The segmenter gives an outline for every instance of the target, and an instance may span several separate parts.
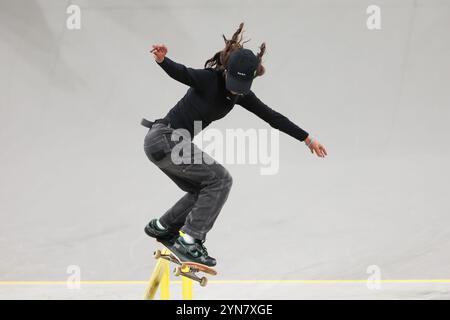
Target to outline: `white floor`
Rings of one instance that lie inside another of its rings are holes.
[[[370,289],[363,283],[319,284],[229,284],[211,283],[204,288],[194,284],[193,293],[193,299],[235,299],[239,300],[254,299],[274,300],[279,299],[381,299],[450,299],[450,283],[416,284],[412,283],[402,284],[382,283],[380,289]],[[145,288],[145,283],[140,284],[122,284],[118,285],[110,284],[82,284],[80,289],[69,289],[64,285],[0,285],[0,299],[133,299],[142,299]],[[181,299],[181,284],[177,283],[170,286],[170,299]],[[155,299],[159,299],[158,293]]]

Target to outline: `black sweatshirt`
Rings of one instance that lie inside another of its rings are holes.
[[[170,77],[190,87],[184,96],[168,113],[164,118],[170,121],[171,127],[176,129],[183,128],[188,130],[193,138],[194,134],[194,121],[202,121],[202,128],[207,127],[210,123],[223,117],[230,112],[235,104],[240,105],[249,111],[253,113],[273,127],[303,142],[308,137],[308,133],[292,122],[286,117],[270,108],[265,104],[251,91],[245,95],[233,95],[225,88],[225,80],[223,72],[211,68],[201,69],[194,69],[175,62],[165,56],[163,62],[158,63]]]

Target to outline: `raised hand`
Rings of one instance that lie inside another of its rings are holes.
[[[152,45],[152,49],[149,53],[153,53],[155,60],[159,63],[161,63],[166,55],[168,51],[167,47],[163,44],[155,44],[157,45]]]

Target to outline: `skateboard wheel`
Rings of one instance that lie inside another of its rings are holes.
[[[154,257],[155,259],[159,259],[161,256],[161,251],[160,250],[156,250],[154,253]]]
[[[208,280],[206,277],[202,277],[200,280],[200,286],[205,287],[207,285],[208,281]]]
[[[181,267],[176,267],[174,270],[174,275],[176,276],[180,276],[181,274]]]

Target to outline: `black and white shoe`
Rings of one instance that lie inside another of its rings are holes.
[[[175,239],[178,235],[179,233],[176,231],[168,229],[160,229],[157,225],[157,219],[152,219],[146,226],[144,230],[147,235],[154,238],[158,239],[165,240]]]
[[[180,236],[175,240],[173,245],[172,245],[171,249],[176,256],[181,260],[185,262],[193,262],[205,265],[210,267],[214,267],[217,263],[216,259],[209,256],[206,248],[204,245],[204,241],[199,240],[195,240],[193,244],[188,243],[184,241],[183,237]]]

